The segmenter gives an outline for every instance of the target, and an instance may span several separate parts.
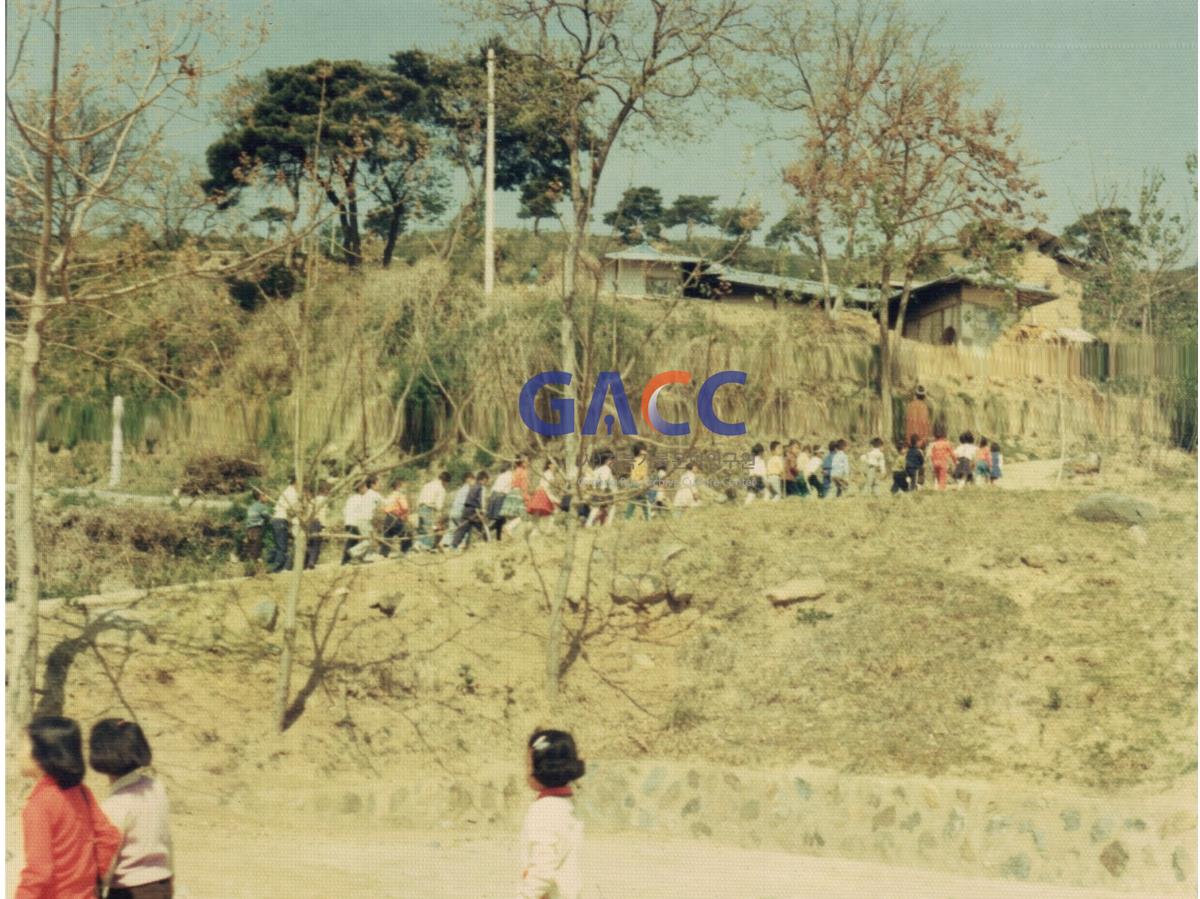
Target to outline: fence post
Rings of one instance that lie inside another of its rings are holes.
[[[112,437],[110,477],[108,485],[110,489],[120,486],[123,451],[123,432],[122,428],[123,408],[123,399],[120,395],[113,398],[112,417],[113,426]]]

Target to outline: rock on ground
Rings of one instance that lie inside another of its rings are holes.
[[[1085,498],[1075,507],[1075,514],[1088,521],[1097,522],[1114,522],[1129,526],[1145,524],[1158,518],[1158,509],[1149,502],[1121,494],[1109,492],[1102,492]]]
[[[263,600],[256,604],[252,609],[249,616],[252,623],[256,626],[268,631],[273,630],[276,622],[278,611],[276,603],[270,600]]]
[[[777,606],[784,606],[795,602],[816,600],[825,594],[828,588],[824,578],[817,576],[811,576],[790,580],[767,591],[765,595],[767,599]]]

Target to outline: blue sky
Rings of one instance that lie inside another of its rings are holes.
[[[1095,184],[1119,183],[1135,190],[1144,169],[1157,166],[1167,174],[1166,196],[1182,213],[1195,214],[1184,158],[1197,147],[1197,18],[1195,2],[1168,0],[911,0],[905,4],[910,17],[921,23],[941,22],[940,44],[963,55],[984,99],[1002,98],[1020,127],[1027,154],[1045,161],[1036,171],[1048,196],[1041,206],[1050,227],[1058,231],[1094,205]],[[457,23],[453,4],[410,0],[279,0],[271,16],[268,42],[244,69],[248,73],[323,57],[382,62],[394,50],[417,47],[433,51],[472,41],[477,35]],[[752,117],[715,126],[702,140],[617,150],[605,171],[597,206],[597,214],[612,208],[624,188],[645,183],[659,188],[668,201],[678,193],[712,193],[731,204],[743,197],[759,199],[771,223],[784,209],[788,196],[777,174],[790,157],[784,144],[761,144]],[[211,120],[175,137],[175,145],[198,160],[218,130]],[[515,196],[502,194],[496,202],[501,226],[517,225]],[[255,14],[259,5],[245,0],[227,3],[234,16]]]

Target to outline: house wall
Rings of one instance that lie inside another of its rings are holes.
[[[1082,277],[1076,268],[1040,251],[1033,242],[1027,242],[1024,250],[1015,263],[1015,270],[1018,280],[1045,288],[1059,295],[1058,299],[1029,308],[1021,318],[1026,322],[1052,328],[1062,327],[1082,328]]]
[[[929,343],[939,343],[946,327],[953,327],[957,334],[960,328],[959,311],[961,304],[961,285],[947,285],[915,308],[910,307],[907,312],[903,332],[904,337]]]
[[[965,285],[962,292],[963,304],[960,311],[959,344],[966,347],[988,347],[1021,317],[1011,298],[1000,290]]]
[[[958,284],[947,286],[907,314],[903,337],[939,345],[947,327],[954,328],[957,344],[964,347],[988,347],[1019,318],[1009,298],[1000,290]]]
[[[605,260],[605,282],[618,294],[633,296],[678,295],[681,289],[681,276],[679,268],[674,264],[621,260]]]

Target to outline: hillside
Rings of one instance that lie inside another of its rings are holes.
[[[682,518],[583,531],[566,621],[568,664],[560,703],[547,707],[541,692],[546,586],[554,582],[561,545],[556,534],[479,547],[462,556],[405,559],[358,568],[322,567],[307,580],[301,608],[301,655],[293,686],[306,700],[283,738],[269,735],[278,641],[254,623],[260,602],[284,600],[283,578],[265,577],[156,594],[119,608],[47,605],[46,650],[90,626],[106,661],[86,653],[65,656],[65,711],[86,721],[108,714],[136,715],[145,725],[185,820],[214,813],[212,804],[268,802],[280,785],[318,777],[327,790],[376,778],[391,784],[458,785],[498,811],[467,816],[479,824],[508,822],[520,795],[502,787],[530,727],[553,720],[574,730],[589,759],[645,759],[756,770],[802,765],[852,778],[892,777],[1008,784],[1070,796],[1179,795],[1195,772],[1195,460],[1167,455],[1152,469],[1115,466],[1101,485],[1136,491],[1164,511],[1140,543],[1117,526],[1084,522],[1071,509],[1098,484],[1055,490],[976,489],[942,495],[703,508]],[[796,576],[821,576],[827,590],[816,602],[775,609],[763,591]],[[391,807],[414,825],[453,813],[453,793],[416,808]],[[645,605],[621,600],[665,589],[680,601]]]

